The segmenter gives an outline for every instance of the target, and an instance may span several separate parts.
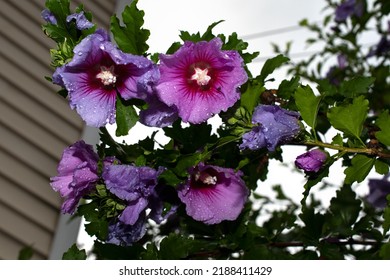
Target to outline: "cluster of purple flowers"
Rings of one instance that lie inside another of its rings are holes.
[[[160,55],[160,64],[156,65],[145,57],[124,53],[111,42],[107,33],[103,30],[98,30],[93,34],[86,36],[73,50],[74,54],[71,61],[56,69],[53,78],[53,82],[65,88],[69,95],[69,101],[71,108],[76,110],[83,120],[90,126],[101,127],[115,122],[115,111],[117,93],[125,100],[134,99],[139,99],[144,101],[148,104],[148,108],[140,112],[140,122],[148,126],[163,127],[170,125],[179,117],[185,122],[197,124],[205,121],[214,115],[226,110],[238,100],[240,95],[238,88],[247,81],[247,75],[243,65],[243,60],[237,51],[228,51],[222,50],[222,39],[216,38],[208,42],[204,41],[196,43],[187,42],[175,53],[171,55]],[[83,13],[67,16],[67,22],[75,21],[78,30],[90,28],[94,25],[88,21]],[[46,9],[41,15],[48,23],[56,24],[56,18]]]
[[[335,21],[338,22],[342,22],[346,20],[349,17],[353,16],[360,17],[363,15],[364,9],[364,1],[360,0],[347,0],[343,2],[336,8],[335,15]]]
[[[157,190],[159,186],[158,177],[165,169],[161,168],[157,170],[152,168],[121,164],[116,159],[108,158],[103,160],[103,171],[99,175],[98,166],[99,159],[92,146],[87,144],[83,141],[79,141],[64,150],[63,154],[57,169],[58,175],[51,178],[51,187],[64,198],[62,209],[63,213],[73,214],[80,200],[84,197],[94,192],[98,183],[104,183],[108,191],[126,204],[124,210],[109,225],[107,242],[119,245],[128,245],[141,239],[146,231],[146,219],[151,219],[159,223],[175,212],[177,205],[173,205],[170,211],[163,215],[163,205]],[[178,197],[186,206],[187,214],[196,220],[209,224],[215,224],[227,220],[235,220],[241,212],[249,194],[244,182],[241,178],[242,174],[231,169],[201,164],[191,169],[189,179],[178,187]]]
[[[148,126],[159,127],[169,126],[180,117],[185,123],[198,124],[206,121],[211,117],[232,107],[240,98],[239,87],[247,81],[248,77],[244,67],[243,60],[237,51],[222,49],[223,41],[219,38],[195,43],[187,41],[174,53],[170,55],[161,54],[158,66],[146,57],[122,52],[110,39],[106,31],[100,29],[81,40],[73,50],[73,58],[67,63],[57,68],[53,76],[53,81],[67,90],[70,105],[89,126],[100,127],[114,123],[116,119],[116,104],[118,96],[125,100],[136,99],[144,101],[148,106],[139,112],[140,122]],[[123,164],[112,158],[102,159],[102,170],[98,169],[100,159],[91,146],[80,140],[64,150],[58,169],[58,175],[51,178],[51,187],[65,199],[61,209],[65,213],[73,214],[81,198],[95,192],[97,184],[104,184],[109,193],[126,205],[120,213],[109,225],[107,242],[116,244],[125,245],[138,241],[145,234],[147,218],[159,223],[175,212],[175,206],[163,216],[163,204],[159,196],[157,189],[162,187],[158,179],[164,168],[157,169]],[[226,220],[235,220],[241,212],[249,196],[249,192],[242,178],[242,172],[201,162],[190,169],[187,181],[177,186],[177,197],[185,205],[187,214],[196,220],[209,224],[216,224]],[[299,114],[274,105],[261,105],[255,109],[253,116],[254,129],[243,135],[243,141],[239,148],[253,150],[265,148],[273,152],[277,145],[284,144],[296,137],[300,130]],[[83,13],[69,15],[66,20],[69,24],[74,21],[79,30],[92,28],[93,24],[88,21]],[[57,19],[46,9],[41,15],[49,24],[57,24]]]

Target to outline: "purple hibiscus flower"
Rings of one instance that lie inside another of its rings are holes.
[[[58,175],[54,177],[51,177],[51,185],[54,190],[60,193],[61,197],[65,197],[65,201],[62,205],[62,212],[65,213],[73,214],[78,203],[81,198],[93,190],[99,178],[97,174],[98,166],[98,156],[94,151],[92,146],[87,144],[83,141],[78,141],[64,150],[57,169]]]
[[[145,74],[141,79],[139,84],[142,89],[142,91],[148,93],[144,99],[148,105],[147,109],[141,110],[139,114],[139,122],[147,126],[154,127],[165,127],[171,125],[178,119],[178,115],[177,110],[175,106],[169,106],[162,102],[156,93],[155,86],[158,82],[160,78],[160,73],[157,68],[156,71],[150,71]]]
[[[216,224],[226,220],[235,220],[241,212],[247,199],[249,193],[244,182],[241,178],[242,172],[236,172],[232,169],[209,165],[200,164],[190,170],[190,176],[186,183],[179,186],[178,191],[178,195],[180,199],[186,206],[186,211],[189,216],[196,220],[201,221],[207,224]]]
[[[318,172],[322,167],[326,161],[328,156],[325,152],[319,149],[314,149],[298,156],[295,161],[295,164],[298,168],[303,170],[307,172]]]
[[[90,126],[99,127],[115,122],[115,109],[116,97],[117,91],[125,100],[133,98],[145,99],[146,93],[142,91],[142,87],[138,82],[144,74],[150,71],[157,71],[152,62],[143,57],[124,53],[111,43],[107,34],[104,30],[100,30],[84,38],[74,49],[74,57],[70,62],[58,68],[53,75],[53,82],[66,88],[69,94],[69,100],[71,108],[75,108],[84,121]]]
[[[252,118],[252,123],[256,125],[251,131],[244,134],[242,138],[243,141],[239,149],[246,149],[255,150],[263,148],[266,148],[270,151],[274,151],[277,145],[285,144],[297,136],[301,130],[301,127],[299,123],[299,113],[286,110],[276,105],[260,105],[255,108]]]
[[[138,219],[133,225],[129,225],[124,223],[120,221],[116,221],[110,224],[108,228],[108,234],[106,242],[109,243],[121,246],[128,246],[138,241],[145,235],[146,231],[146,218],[143,212]]]
[[[73,20],[75,20],[77,29],[82,30],[88,29],[93,27],[95,25],[87,19],[83,11],[80,11],[82,12],[72,14],[68,16],[67,16],[66,20],[68,23],[72,21]]]
[[[381,179],[369,179],[368,184],[369,189],[369,193],[366,198],[366,201],[372,205],[372,206],[377,208],[380,209],[384,209],[387,205],[387,201],[386,197],[390,194],[390,183],[387,179],[388,175]]]
[[[42,19],[44,19],[47,23],[55,25],[57,24],[57,20],[55,16],[50,10],[46,9],[44,9],[43,11],[42,9],[41,15]]]
[[[247,75],[243,67],[243,61],[238,52],[221,50],[222,42],[219,38],[215,38],[208,42],[204,41],[196,43],[187,41],[178,51],[171,55],[160,55],[160,69],[161,77],[156,89],[160,100],[169,106],[173,106],[177,108],[179,115],[183,121],[197,124],[207,120],[214,114],[225,111],[235,103],[239,99],[240,95],[238,87],[247,81]]]
[[[130,165],[108,165],[104,167],[102,176],[105,182],[107,189],[113,194],[127,203],[126,207],[120,215],[118,220],[127,225],[135,225],[140,216],[149,205],[149,198],[154,194],[154,190],[157,184],[157,178],[161,172],[161,170],[157,170],[147,167],[138,167]]]
[[[335,13],[335,21],[338,22],[342,22],[346,20],[349,16],[355,15],[356,17],[360,17],[363,15],[364,9],[364,5],[363,1],[359,0],[346,0],[337,7]]]

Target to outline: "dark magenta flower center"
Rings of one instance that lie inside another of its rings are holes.
[[[211,67],[208,63],[204,62],[198,62],[190,65],[188,72],[187,80],[188,80],[188,85],[193,86],[197,89],[206,90],[210,89],[210,85],[213,79],[213,72]]]
[[[218,182],[218,174],[215,170],[211,169],[207,169],[202,171],[196,170],[192,177],[191,187],[200,188],[209,188],[215,186]]]

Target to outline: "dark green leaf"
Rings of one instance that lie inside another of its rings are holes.
[[[329,110],[328,114],[328,118],[331,124],[337,129],[355,137],[359,139],[363,128],[363,124],[366,119],[367,115],[369,102],[363,96],[359,96],[353,100],[352,104],[334,107]]]
[[[375,168],[376,172],[382,175],[385,175],[389,173],[389,164],[381,160],[377,159],[375,162]]]
[[[368,92],[368,88],[372,85],[375,80],[375,78],[371,77],[355,77],[351,79],[343,82],[340,87],[340,92],[346,97],[354,98],[362,94],[366,94]]]
[[[292,80],[283,80],[280,84],[278,88],[277,96],[287,100],[289,100],[296,90],[299,84],[300,78],[298,77],[294,77],[290,79]]]
[[[325,217],[323,214],[319,213],[315,213],[315,212],[314,208],[310,207],[311,208],[303,208],[302,214],[299,215],[299,216],[306,226],[302,229],[304,240],[305,238],[304,242],[309,244],[314,245],[319,241],[322,236],[322,232],[324,223],[325,221]]]
[[[260,74],[260,75],[258,78],[258,80],[264,84],[265,81],[268,76],[273,73],[275,69],[279,67],[289,61],[289,58],[288,58],[281,54],[279,54],[279,55],[273,58],[269,59],[265,62]]]
[[[18,260],[30,260],[32,257],[34,253],[33,247],[32,246],[28,246],[23,248],[19,251]]]
[[[243,87],[244,92],[242,93],[241,98],[241,106],[245,108],[251,114],[256,106],[259,104],[260,100],[260,96],[261,94],[264,90],[265,89],[262,84],[260,84],[253,82],[249,82],[246,87]]]
[[[224,21],[222,20],[220,20],[220,21],[212,23],[207,29],[205,33],[202,35],[198,32],[194,34],[190,34],[189,32],[185,31],[181,31],[180,34],[180,38],[184,41],[190,41],[194,42],[205,41],[209,41],[216,37],[212,33],[213,28],[220,23]]]
[[[106,244],[96,241],[95,240],[93,248],[93,252],[97,257],[98,259],[103,260],[135,260],[140,259],[140,255],[146,250],[141,246],[143,245],[135,244],[131,246],[125,246],[127,247],[106,243]]]
[[[331,214],[326,219],[327,227],[330,234],[334,233],[343,235],[348,236],[352,234],[351,226],[355,223],[359,215],[361,208],[361,200],[356,198],[356,194],[352,189],[350,185],[343,185],[336,193],[336,197],[332,198],[331,201],[328,214]]]
[[[192,239],[177,235],[172,233],[167,237],[162,240],[160,246],[160,253],[161,259],[170,260],[175,260],[182,259],[188,256],[190,249],[192,245]]]
[[[340,134],[336,134],[332,139],[332,143],[333,145],[344,146],[343,139],[341,135]]]
[[[197,125],[191,125],[185,128],[182,128],[180,122],[175,122],[172,127],[164,128],[165,135],[177,141],[177,144],[180,144],[182,149],[181,148],[182,153],[194,153],[199,149],[204,147],[207,143],[214,142],[216,137],[211,134],[212,126],[206,123],[204,123]]]
[[[390,146],[390,115],[388,111],[389,110],[386,110],[381,113],[376,121],[376,125],[380,128],[380,131],[376,132],[375,135],[378,140],[383,144],[387,146]]]
[[[351,184],[355,181],[359,183],[363,181],[369,173],[374,165],[375,161],[375,159],[364,155],[358,154],[352,159],[351,163],[352,165],[345,169],[344,174],[346,175],[345,182],[347,184]]]
[[[386,207],[383,214],[383,220],[384,218],[383,227],[383,233],[384,235],[389,231],[390,227],[390,207]]]
[[[115,16],[111,16],[111,31],[114,37],[116,42],[122,51],[133,54],[137,55],[141,55],[145,54],[149,47],[146,43],[148,39],[150,34],[149,30],[142,28],[144,21],[144,12],[137,8],[137,0],[133,0],[131,4],[125,8],[122,14],[122,18],[124,25],[123,27],[120,23],[120,20]]]
[[[62,259],[65,260],[86,260],[87,257],[86,252],[83,248],[83,250],[79,250],[76,244],[73,244],[68,250],[68,251],[63,254]]]
[[[139,118],[137,113],[135,110],[133,105],[124,105],[121,98],[117,98],[116,105],[116,122],[117,126],[116,131],[115,133],[117,137],[119,136],[123,136],[127,135],[129,131],[137,122]]]
[[[106,220],[102,219],[100,220],[95,220],[87,224],[85,224],[85,229],[87,233],[91,236],[95,236],[99,239],[102,240],[106,240],[108,232],[108,223]]]
[[[295,98],[296,104],[303,119],[306,123],[308,125],[314,129],[316,125],[316,118],[320,101],[320,96],[316,96],[310,87],[311,86],[300,86],[296,91],[294,96]]]
[[[390,242],[385,244],[384,243],[381,247],[380,252],[379,254],[381,258],[382,256],[382,259],[386,260],[390,260]]]

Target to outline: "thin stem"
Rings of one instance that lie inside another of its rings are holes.
[[[346,153],[357,153],[366,154],[383,158],[390,158],[390,154],[389,152],[385,152],[380,148],[355,148],[347,147],[325,143],[318,141],[308,141],[303,143],[309,146],[317,146],[331,149],[340,151]]]

